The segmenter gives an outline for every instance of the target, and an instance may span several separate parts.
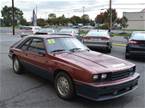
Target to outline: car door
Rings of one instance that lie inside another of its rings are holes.
[[[16,51],[15,52],[17,56],[18,54],[18,57],[21,63],[25,66],[25,64],[26,64],[28,60],[26,59],[28,59],[27,54],[27,49],[29,45],[31,42],[31,38],[28,38],[22,42],[19,46],[19,48],[18,46]]]
[[[40,38],[33,38],[27,49],[26,54],[27,57],[26,58],[28,64],[27,67],[30,71],[43,77],[49,78],[47,77],[50,76],[49,73],[49,67],[47,63],[48,60],[47,55],[46,48],[45,50],[44,40]]]

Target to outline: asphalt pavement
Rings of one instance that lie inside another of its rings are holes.
[[[100,102],[96,102],[85,99],[80,97],[76,97],[74,100],[70,101],[66,101],[61,99],[56,95],[55,90],[52,84],[48,81],[41,78],[30,73],[26,73],[22,75],[18,75],[12,72],[12,65],[11,61],[8,57],[8,50],[10,46],[12,44],[20,39],[18,36],[12,36],[11,34],[3,33],[1,34],[0,35],[0,108],[145,108],[145,60],[142,59],[144,58],[135,58],[128,61],[135,63],[137,67],[137,72],[141,73],[141,77],[139,81],[139,85],[138,89],[127,95],[119,98],[107,101]],[[125,47],[115,46],[113,46],[112,53],[109,55],[115,56],[119,58],[124,59]]]

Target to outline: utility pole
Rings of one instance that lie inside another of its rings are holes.
[[[36,6],[36,27],[37,25],[37,14],[38,8],[36,4]]]
[[[110,16],[109,14],[110,19],[109,24],[109,32],[111,32],[112,26],[112,0],[109,0],[109,12]]]
[[[84,17],[85,8],[83,5],[83,15]]]
[[[14,6],[14,0],[12,0],[12,27],[13,35],[15,35],[15,19]]]
[[[82,8],[83,10],[82,20],[83,19],[84,19],[84,15],[85,9],[84,5]],[[85,24],[84,20],[83,20],[82,24],[83,22],[83,25],[85,25]]]

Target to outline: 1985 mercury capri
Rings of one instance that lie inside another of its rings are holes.
[[[55,89],[59,97],[63,99],[72,99],[76,95],[84,97],[93,100],[97,101],[101,101],[116,98],[124,95],[129,93],[137,88],[139,76],[141,76],[136,71],[136,66],[130,62],[97,52],[92,51],[85,46],[79,41],[76,38],[65,35],[36,35],[38,36],[32,35],[34,36],[28,36],[23,38],[18,42],[11,46],[9,52],[9,56],[12,60],[13,71],[18,74],[22,74],[24,72],[23,69],[26,69],[32,72],[50,80],[54,82]]]

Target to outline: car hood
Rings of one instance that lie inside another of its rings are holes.
[[[61,59],[62,59],[67,62],[72,64],[75,65],[79,66],[79,67],[87,70],[93,73],[94,74],[99,73],[110,72],[114,72],[127,69],[132,67],[135,66],[135,65],[129,62],[112,56],[104,54],[98,52],[90,51],[83,51],[81,52],[77,52],[67,53],[57,54],[56,56]]]

